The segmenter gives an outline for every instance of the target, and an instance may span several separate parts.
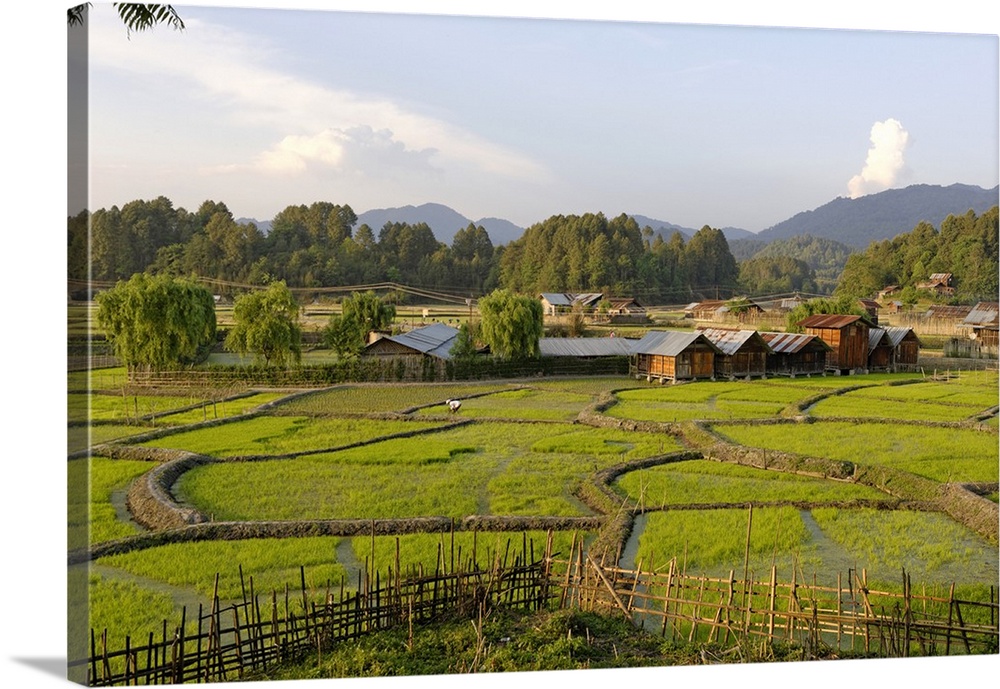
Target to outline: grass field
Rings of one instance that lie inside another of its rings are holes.
[[[396,433],[429,429],[441,425],[434,422],[401,421],[360,419],[332,419],[303,416],[260,416],[219,426],[176,433],[144,444],[151,447],[176,448],[217,457],[263,454],[282,454],[337,447]]]
[[[975,430],[876,423],[824,422],[820,424],[798,424],[774,426],[728,426],[718,428],[719,432],[738,444],[852,462],[862,465],[881,465],[893,467],[940,482],[996,482],[998,478],[998,448],[996,435]]]
[[[686,460],[629,473],[620,478],[617,483],[629,496],[648,506],[730,503],[763,503],[781,501],[800,501],[811,502],[885,499],[885,495],[877,490],[864,486],[704,460]]]
[[[622,419],[669,422],[693,419],[742,421],[715,429],[741,445],[892,467],[937,481],[997,482],[998,448],[996,432],[893,423],[900,420],[961,420],[997,404],[997,374],[970,374],[944,381],[927,381],[917,373],[655,386],[613,376],[440,384],[345,385],[291,399],[256,417],[202,429],[181,428],[216,416],[232,416],[287,394],[273,391],[168,416],[167,411],[209,399],[198,394],[138,397],[139,413],[157,412],[156,425],[177,425],[180,430],[145,445],[181,449],[217,457],[310,453],[296,458],[210,464],[185,472],[173,487],[174,496],[217,520],[377,519],[476,515],[593,516],[576,491],[597,471],[624,462],[675,452],[686,446],[672,435],[585,426],[574,422],[581,410],[614,390],[617,401],[606,413]],[[871,578],[892,583],[903,566],[930,585],[950,579],[970,588],[996,580],[996,549],[942,515],[857,508],[766,506],[765,502],[840,503],[886,497],[867,487],[701,460],[688,460],[623,474],[613,487],[650,508],[667,508],[640,517],[634,539],[635,561],[661,568],[675,555],[679,566],[724,575],[743,568],[748,509],[672,509],[701,505],[754,503],[749,567],[759,573],[776,563],[787,575],[794,566],[803,574],[867,565]],[[356,585],[356,569],[372,558],[379,570],[395,565],[396,537],[350,539],[328,537],[173,544],[99,559],[90,586],[95,623],[137,631],[176,617],[183,601],[207,599],[218,572],[222,598],[240,597],[239,565],[258,591],[299,587],[299,566],[305,566],[309,595],[320,595],[328,583]],[[134,534],[138,527],[119,518],[121,492],[152,464],[94,457],[91,468],[91,496],[85,510],[73,510],[72,529],[89,528],[93,543]],[[400,562],[433,571],[439,553],[452,557],[450,534],[399,536]],[[71,419],[96,401],[95,418],[121,420],[134,416],[136,399],[112,395],[70,393]],[[521,552],[521,534],[455,533],[455,557],[487,552]],[[811,424],[759,425],[753,421],[777,416],[791,404],[854,385],[863,387],[821,401],[808,411],[821,420]],[[116,423],[89,427],[95,444],[148,430],[151,426]],[[376,440],[398,432],[431,430],[443,424],[431,415],[474,420],[465,426],[398,439]],[[70,447],[85,448],[87,427],[73,427]],[[361,418],[363,413],[409,412],[409,419]],[[568,551],[573,532],[555,533],[556,551]],[[855,425],[822,418],[848,414],[874,421]],[[458,414],[448,414],[443,401],[468,396]],[[544,547],[545,533],[530,533],[537,554]],[[323,451],[365,440],[370,444],[337,451]]]

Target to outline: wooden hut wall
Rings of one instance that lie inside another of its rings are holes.
[[[715,355],[715,367],[716,375],[720,377],[731,377],[762,376],[766,374],[768,357],[767,352],[764,348],[749,344],[731,356]]]
[[[893,348],[890,346],[879,345],[869,354],[868,367],[871,370],[888,370],[893,363]]]
[[[896,348],[895,355],[895,363],[902,365],[917,365],[919,356],[919,341],[915,334],[910,331],[904,338]]]
[[[868,359],[868,326],[862,322],[857,321],[838,329],[832,328],[805,328],[806,333],[818,336],[831,346],[832,351],[827,354],[826,364],[828,368],[843,369],[867,368]]]

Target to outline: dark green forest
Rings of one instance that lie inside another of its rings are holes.
[[[676,304],[704,298],[726,298],[798,291],[866,296],[889,284],[911,287],[934,271],[954,273],[958,299],[997,298],[997,209],[946,218],[939,231],[926,222],[892,240],[872,243],[867,250],[851,254],[848,246],[807,236],[778,241],[742,254],[746,260],[737,261],[722,231],[705,225],[687,240],[679,232],[666,239],[624,214],[609,219],[601,213],[554,216],[528,227],[519,239],[496,247],[484,227],[471,224],[456,233],[450,246],[437,240],[428,224],[388,223],[377,229],[361,224],[350,206],[324,202],[288,206],[273,217],[267,235],[250,222],[238,222],[224,203],[208,200],[191,213],[162,196],[152,200],[137,200],[68,218],[69,278],[87,280],[88,219],[90,224],[90,279],[100,284],[126,279],[138,272],[206,278],[219,282],[217,292],[240,291],[240,285],[264,285],[283,279],[291,288],[320,288],[393,282],[476,298],[500,287],[522,293],[585,291],[635,297],[648,304]]]

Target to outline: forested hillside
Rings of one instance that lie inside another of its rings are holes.
[[[485,227],[471,223],[454,234],[450,245],[440,242],[426,223],[387,222],[377,229],[361,222],[350,206],[325,202],[288,206],[273,217],[266,235],[252,222],[238,222],[223,202],[204,201],[194,213],[174,206],[168,198],[160,197],[95,211],[90,217],[91,278],[99,283],[121,280],[143,271],[179,276],[198,276],[226,283],[263,285],[279,279],[296,288],[352,286],[390,281],[467,296],[479,296],[500,287],[523,293],[591,291],[638,298],[645,304],[678,304],[699,299],[765,295],[793,291],[869,295],[890,283],[911,288],[934,272],[954,273],[958,299],[997,298],[997,209],[945,218],[939,231],[924,221],[910,231],[853,254],[849,246],[827,239],[803,235],[762,245],[739,239],[734,244],[748,248],[737,262],[723,231],[706,226],[687,238],[677,231],[667,238],[625,214],[609,219],[601,213],[555,215],[526,229],[519,239],[496,247]],[[68,219],[69,277],[87,280],[87,213]]]
[[[919,223],[912,231],[884,241],[871,243],[865,251],[853,254],[848,259],[836,291],[838,295],[867,297],[890,284],[903,288],[901,299],[910,302],[919,296],[917,285],[934,273],[952,273],[955,290],[954,301],[966,303],[982,300],[996,301],[998,297],[998,265],[1000,261],[998,250],[998,207],[994,206],[978,217],[972,210],[963,215],[950,215],[942,221],[939,228],[925,222]]]

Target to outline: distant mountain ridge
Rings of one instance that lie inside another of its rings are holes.
[[[956,184],[946,186],[920,184],[898,189],[892,189],[854,199],[840,197],[813,210],[804,211],[758,233],[734,227],[719,228],[742,257],[747,258],[772,241],[806,235],[815,238],[832,240],[856,249],[866,248],[871,242],[889,239],[911,230],[923,220],[937,227],[949,215],[961,215],[971,210],[979,215],[1000,202],[1000,187],[985,189],[974,185]],[[443,204],[426,203],[418,206],[409,205],[395,208],[372,209],[359,214],[357,225],[367,224],[377,237],[380,229],[388,222],[413,224],[426,223],[432,230],[437,240],[450,245],[456,232],[472,224],[486,228],[495,247],[519,239],[525,229],[507,220],[493,217],[472,220]],[[629,214],[641,228],[649,227],[667,239],[677,230],[688,240],[698,230],[637,214]],[[270,228],[270,222],[241,217],[238,222],[253,222],[266,234]]]
[[[380,229],[387,223],[404,223],[411,224],[426,223],[432,230],[437,240],[450,245],[456,233],[472,223],[485,229],[494,245],[505,244],[518,238],[525,230],[509,221],[497,218],[484,218],[477,220],[471,220],[447,206],[436,203],[426,203],[419,206],[408,205],[396,208],[374,209],[358,214],[358,222],[356,227],[366,223],[377,236]]]
[[[803,235],[834,240],[855,248],[866,248],[871,242],[885,240],[910,231],[923,220],[936,227],[949,215],[961,215],[971,210],[979,215],[1000,202],[1000,186],[987,189],[972,185],[954,184],[946,187],[920,184],[900,189],[892,189],[854,199],[841,197],[810,211],[805,211],[758,233],[755,238],[768,242]]]

